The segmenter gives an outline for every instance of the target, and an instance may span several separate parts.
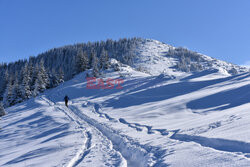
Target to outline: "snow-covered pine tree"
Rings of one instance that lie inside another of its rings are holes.
[[[229,73],[233,75],[237,75],[238,73],[238,71],[233,67],[230,71],[229,69]]]
[[[75,61],[76,59],[76,72],[79,73],[85,70],[83,68],[82,66],[83,60],[82,62],[83,53],[82,49],[78,49],[76,57]]]
[[[37,79],[36,80],[33,92],[32,92],[34,97],[35,97],[40,93],[44,92],[44,91],[46,88],[46,86],[43,80],[41,75],[38,75]]]
[[[39,69],[38,76],[40,76],[46,89],[50,88],[49,87],[49,78],[46,68],[45,70],[44,61],[42,58],[39,64]]]
[[[84,51],[83,54],[83,69],[86,70],[89,68],[89,60],[88,55],[86,51]]]
[[[190,72],[190,61],[191,63],[190,57],[185,57],[184,54],[180,57],[180,60],[177,64],[177,69],[181,71],[188,72]]]
[[[58,86],[60,83],[59,74],[55,71],[57,70],[53,69],[51,74],[49,76],[50,80],[49,78],[50,82],[50,86],[48,87],[52,88]]]
[[[13,79],[11,75],[8,80],[8,82],[3,98],[3,103],[4,107],[8,107],[12,104],[13,100],[12,98],[13,96],[12,97],[13,87]]]
[[[82,52],[84,51],[81,49],[79,49],[76,57],[77,73],[79,73],[85,71],[88,67],[88,62],[89,64],[88,60],[88,57],[86,52]]]
[[[59,73],[58,76],[59,74],[58,79],[59,79],[59,83],[63,83],[64,81],[64,73],[62,68],[59,69]]]
[[[40,65],[36,64],[33,72],[32,72],[30,85],[31,87],[31,91],[32,95],[35,89],[35,86],[38,74],[39,70],[39,66]]]
[[[109,68],[109,60],[108,53],[103,47],[100,57],[100,69],[104,69],[105,70]]]
[[[7,68],[4,73],[4,71],[2,71],[2,75],[3,74],[0,81],[0,100],[3,100],[3,96],[5,92],[8,82],[9,77],[8,70]]]
[[[21,87],[19,85],[19,80],[17,76],[17,74],[13,85],[12,92],[12,96],[11,94],[12,98],[11,96],[12,102],[9,104],[12,105],[22,102],[23,98],[22,100],[22,96]]]
[[[5,109],[4,108],[2,102],[0,102],[0,117],[6,115]]]
[[[69,68],[68,77],[72,77],[71,78],[78,74],[77,63],[76,59],[78,58],[75,56],[73,56],[71,61],[70,62],[69,66],[67,67]]]
[[[93,64],[93,59],[96,55],[94,51],[92,49],[91,51],[89,61],[89,67],[90,69],[94,67],[92,66]]]
[[[28,99],[32,96],[31,87],[31,71],[29,70],[30,66],[29,67],[28,63],[26,63],[22,71],[22,75],[23,79],[21,86],[22,98],[24,100]]]
[[[34,72],[35,74],[35,69],[33,60],[31,57],[28,62],[28,68],[30,75],[30,84],[29,82],[30,86],[30,89],[33,89],[31,88],[32,86],[32,79]]]
[[[99,75],[99,69],[98,62],[98,58],[97,58],[95,53],[93,53],[92,56],[92,67],[93,69],[92,74],[94,77],[98,77]]]
[[[46,70],[44,66],[44,62],[42,59],[39,64],[39,70],[37,74],[37,76],[34,87],[33,94],[34,97],[38,95],[38,94],[43,92],[47,89],[49,88],[49,77]]]

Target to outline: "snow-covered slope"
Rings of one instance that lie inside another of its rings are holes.
[[[133,51],[135,56],[134,60],[134,64],[133,64],[135,68],[148,73],[152,75],[158,75],[164,72],[169,75],[180,76],[186,73],[176,67],[180,60],[182,55],[186,58],[191,58],[191,60],[186,61],[190,64],[201,65],[202,70],[206,70],[210,69],[211,70],[215,69],[220,71],[221,73],[228,76],[234,74],[240,73],[248,71],[248,69],[244,67],[225,62],[202,54],[193,52],[186,49],[174,47],[156,40],[148,39],[142,39],[137,43],[137,47]],[[202,71],[200,70],[192,69],[190,71]]]
[[[8,114],[0,120],[0,166],[98,166],[133,166],[137,167],[154,166],[250,166],[250,73],[244,73],[232,76],[226,76],[217,70],[207,70],[195,73],[189,73],[174,78],[166,74],[162,74],[154,76],[138,71],[126,65],[120,65],[120,71],[107,70],[104,74],[102,79],[114,78],[123,78],[122,89],[86,89],[86,73],[82,73],[71,80],[62,84],[58,87],[47,91],[38,97],[7,109]],[[70,98],[69,108],[65,107],[62,99],[67,94]],[[112,65],[117,63],[114,59]]]

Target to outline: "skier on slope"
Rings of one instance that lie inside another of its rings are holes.
[[[68,98],[67,94],[64,98],[66,108],[67,107],[68,107],[69,96]]]

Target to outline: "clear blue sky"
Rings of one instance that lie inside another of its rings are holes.
[[[124,37],[137,37],[152,38],[176,46],[183,46],[195,51],[203,53],[209,56],[235,63],[236,64],[244,64],[250,60],[250,0],[122,0],[21,0],[0,0],[0,62],[8,62],[29,57],[55,47],[82,42],[104,40],[108,38],[117,39]]]

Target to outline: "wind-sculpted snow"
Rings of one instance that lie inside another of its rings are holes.
[[[245,104],[249,102],[250,102],[250,85],[244,85],[244,86],[237,88],[233,88],[229,90],[210,95],[203,98],[198,99],[190,102],[187,104],[187,107],[193,109],[202,109],[218,107],[215,109],[219,110],[223,110],[228,109]],[[206,110],[207,113],[210,110]]]
[[[250,143],[248,143],[240,141],[231,140],[216,138],[210,138],[199,136],[195,136],[184,134],[175,134],[171,136],[171,139],[180,140],[180,141],[189,142],[194,142],[206,147],[209,147],[218,150],[229,152],[237,152],[246,153],[250,153]]]

